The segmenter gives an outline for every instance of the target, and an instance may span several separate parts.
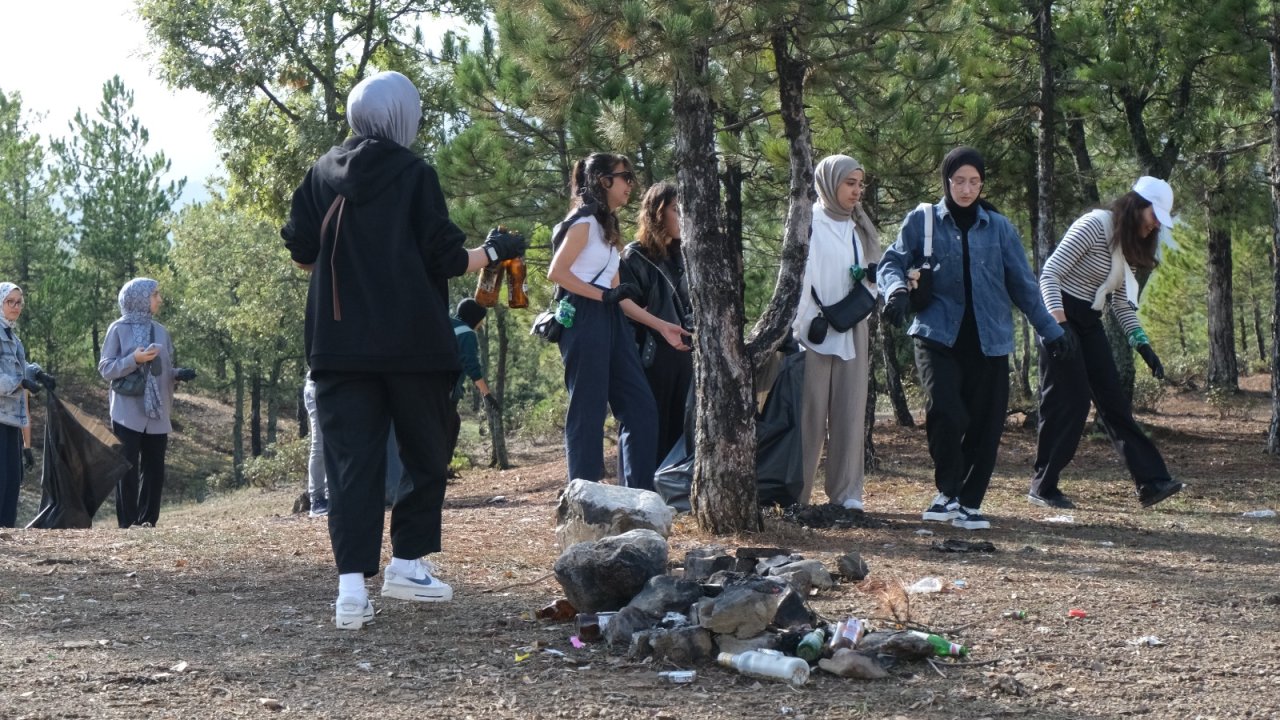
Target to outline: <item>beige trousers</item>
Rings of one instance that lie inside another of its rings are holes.
[[[853,328],[856,357],[848,361],[806,350],[804,369],[801,422],[804,488],[799,502],[809,504],[824,440],[827,444],[827,460],[825,470],[825,490],[829,501],[838,504],[850,499],[862,502],[864,481],[864,437],[869,367],[867,323],[863,322]]]

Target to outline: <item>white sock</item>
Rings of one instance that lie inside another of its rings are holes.
[[[404,559],[396,557],[392,557],[389,568],[400,574],[407,575],[416,575],[417,571],[420,566],[416,559]]]
[[[354,597],[367,599],[367,590],[363,573],[344,573],[339,575],[339,597]]]

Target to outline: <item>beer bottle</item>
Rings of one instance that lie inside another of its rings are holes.
[[[488,308],[494,307],[498,303],[504,269],[503,263],[495,263],[484,268],[480,273],[474,297],[475,301],[482,306]]]
[[[508,297],[508,308],[525,308],[529,305],[526,283],[526,265],[523,257],[516,257],[503,262],[506,273],[506,277]]]

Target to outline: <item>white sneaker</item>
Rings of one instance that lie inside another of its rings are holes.
[[[364,625],[373,621],[375,613],[372,603],[367,597],[363,599],[352,596],[339,597],[335,605],[335,622],[338,629],[351,630],[361,629]]]
[[[959,516],[960,512],[960,508],[958,500],[949,497],[942,493],[938,493],[933,500],[930,505],[922,514],[922,519],[926,520],[943,522],[950,521]]]
[[[452,588],[447,584],[433,577],[428,564],[418,560],[415,564],[414,572],[402,573],[389,566],[384,570],[384,583],[382,589],[382,596],[405,600],[428,602],[446,602],[452,599]]]
[[[849,510],[864,511],[864,504],[861,500],[850,498],[841,503],[842,507]]]

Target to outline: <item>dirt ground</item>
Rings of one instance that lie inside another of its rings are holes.
[[[968,665],[908,663],[882,681],[843,680],[817,671],[804,689],[758,682],[714,666],[700,667],[692,685],[662,685],[654,666],[609,656],[602,646],[571,647],[572,625],[534,623],[525,614],[561,596],[550,571],[557,554],[552,517],[565,472],[554,448],[528,451],[508,472],[472,470],[449,489],[441,575],[456,588],[453,603],[420,605],[378,598],[378,579],[369,581],[378,619],[360,632],[338,632],[332,625],[334,578],[325,522],[288,514],[297,489],[251,490],[166,508],[158,528],[0,532],[0,718],[202,718],[292,716],[323,718],[879,718],[1280,718],[1280,520],[1241,518],[1242,511],[1280,507],[1279,462],[1261,452],[1268,416],[1265,378],[1252,378],[1249,391],[1227,408],[1215,409],[1190,393],[1166,398],[1158,413],[1141,416],[1188,490],[1155,510],[1140,511],[1115,454],[1103,438],[1087,438],[1064,486],[1079,504],[1069,524],[1047,520],[1063,513],[1032,507],[1024,499],[1035,437],[1012,417],[988,504],[992,530],[974,533],[918,520],[933,491],[922,429],[883,428],[877,439],[884,467],[868,477],[867,512],[889,522],[876,529],[812,530],[774,522],[760,535],[716,538],[703,535],[685,517],[670,537],[673,561],[700,545],[782,545],[833,566],[835,556],[855,549],[870,563],[872,580],[908,584],[926,576],[965,581],[967,589],[911,597],[911,617],[973,647]],[[848,583],[810,598],[812,607],[827,618],[875,616],[878,598]],[[930,550],[931,541],[955,537],[988,539],[999,549],[991,555],[944,554]],[[568,660],[537,652],[517,663],[528,647],[560,649]],[[1029,612],[1025,622],[1001,618],[1012,608]],[[1086,611],[1085,619],[1068,618],[1072,607]]]

